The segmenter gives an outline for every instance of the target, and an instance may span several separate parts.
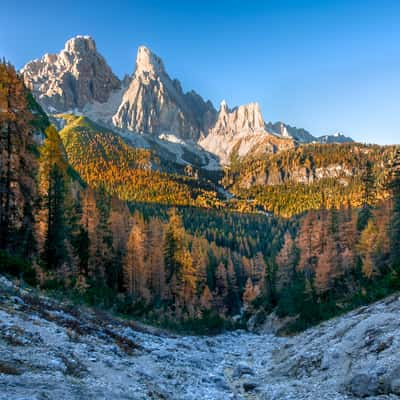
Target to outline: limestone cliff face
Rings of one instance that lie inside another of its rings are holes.
[[[103,57],[98,52],[94,40],[88,36],[78,36],[67,41],[63,50],[58,54],[45,54],[42,58],[30,62],[23,67],[21,71],[26,85],[33,93],[38,102],[49,112],[62,112],[75,109],[81,110],[86,105],[93,102],[106,103],[112,91],[120,88],[120,81],[113,73]]]
[[[221,134],[226,136],[233,135],[243,132],[250,134],[259,132],[260,131],[265,131],[264,122],[258,103],[251,103],[246,105],[242,105],[231,110],[230,111],[225,101],[222,101],[217,120],[214,127],[210,131],[210,135],[217,134]]]
[[[196,140],[203,135],[208,126],[214,118],[215,110],[210,102],[205,102],[200,96],[193,92],[184,94],[179,81],[171,79],[166,72],[162,60],[146,47],[142,46],[138,49],[136,61],[136,68],[129,87],[123,96],[121,104],[113,117],[113,124],[119,128],[126,129],[137,132],[142,132],[156,135],[163,134],[172,134],[180,138]]]
[[[231,110],[228,107],[225,101],[222,101],[215,125],[210,128],[208,135],[204,138],[200,140],[199,144],[206,150],[219,156],[221,163],[225,165],[229,164],[232,156],[243,157],[250,153],[273,153],[279,150],[293,147],[294,143],[290,138],[279,137],[268,132],[265,127],[265,123],[258,103],[252,103],[240,106]]]

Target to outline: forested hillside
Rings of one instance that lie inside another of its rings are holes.
[[[56,291],[93,305],[111,308],[117,312],[174,327],[207,331],[241,324],[254,315],[259,319],[274,310],[281,316],[292,316],[290,329],[300,329],[350,308],[383,296],[400,288],[400,152],[398,148],[360,145],[313,145],[300,147],[256,160],[250,158],[233,163],[224,181],[241,200],[224,201],[206,180],[161,171],[159,158],[150,151],[131,147],[117,134],[92,122],[85,117],[65,115],[66,125],[59,133],[29,93],[11,65],[4,62],[0,65],[0,262],[1,270],[42,288]],[[237,212],[250,209],[256,213]]]
[[[260,157],[249,156],[240,160],[236,160],[226,172],[224,183],[239,199],[252,199],[255,204],[266,210],[285,217],[289,217],[311,209],[316,210],[323,208],[339,208],[343,206],[359,207],[362,203],[362,195],[363,189],[362,176],[369,162],[375,186],[374,201],[383,200],[388,195],[386,185],[388,177],[388,164],[394,158],[395,146],[387,146],[365,145],[354,143],[344,143],[342,144],[317,144],[303,145],[296,148]]]
[[[126,143],[122,137],[82,116],[64,115],[58,117],[65,121],[65,126],[60,132],[67,154],[68,160],[73,167],[92,188],[103,188],[108,193],[121,199],[126,200],[175,205],[195,205],[203,207],[217,207],[222,206],[214,187],[211,183],[194,176],[189,169],[185,169],[162,160],[150,150],[141,148],[134,148]],[[175,170],[182,173],[171,172]]]

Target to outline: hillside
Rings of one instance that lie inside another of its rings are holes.
[[[221,174],[188,165],[184,166],[173,161],[154,139],[143,136],[141,144],[132,145],[132,138],[126,138],[110,129],[95,123],[83,116],[56,115],[63,128],[60,132],[71,165],[89,185],[95,188],[103,187],[106,192],[123,200],[157,203],[167,205],[190,206],[256,212],[261,209],[287,218],[308,210],[347,206],[359,207],[362,203],[362,185],[361,178],[367,162],[372,162],[377,196],[376,201],[386,198],[385,185],[387,166],[393,158],[395,146],[386,147],[356,144],[313,144],[296,146],[267,155],[259,146],[247,156],[240,157],[234,147],[232,151],[230,167],[225,169],[222,183],[236,198],[226,199],[226,194],[219,182]],[[275,138],[279,143],[284,139]]]
[[[368,163],[372,163],[372,172],[375,183],[376,202],[387,197],[385,186],[387,182],[387,171],[396,150],[395,146],[381,146],[352,144],[310,144],[301,146],[269,155],[251,155],[235,161],[226,172],[224,180],[225,186],[240,199],[252,199],[265,210],[287,217],[309,210],[315,210],[323,208],[339,208],[345,206],[360,207],[362,203],[362,176]]]
[[[215,185],[205,179],[195,177],[181,166],[158,157],[151,149],[144,147],[135,147],[111,130],[96,124],[84,116],[58,115],[57,118],[65,121],[63,128],[60,133],[70,164],[92,188],[104,188],[108,194],[125,200],[175,205],[195,205],[205,207],[217,207],[222,203],[218,198]]]

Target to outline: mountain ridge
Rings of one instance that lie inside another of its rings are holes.
[[[179,140],[195,143],[219,157],[221,165],[229,165],[232,156],[243,157],[255,149],[262,149],[267,154],[301,144],[317,141],[330,143],[352,141],[348,137],[327,135],[319,139],[303,129],[297,129],[281,122],[273,124],[265,122],[258,103],[250,103],[229,109],[223,100],[218,112],[210,100],[205,100],[194,90],[184,92],[179,81],[169,76],[162,59],[145,46],[139,46],[133,74],[121,80],[116,77],[102,55],[98,52],[94,39],[89,36],[76,36],[66,42],[63,50],[58,54],[52,55],[46,54],[41,58],[27,63],[21,70],[25,83],[32,91],[37,101],[50,113],[59,112],[82,113],[96,122],[118,131],[144,133],[158,137],[162,134],[165,140]],[[276,138],[283,139],[282,143]]]

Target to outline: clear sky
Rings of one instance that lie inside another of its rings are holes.
[[[266,121],[281,120],[292,125],[305,128],[318,135],[339,131],[360,141],[384,144],[400,142],[400,0],[394,0],[196,0],[149,0],[134,1],[49,0],[35,1],[20,0],[7,2],[2,8],[0,16],[0,56],[4,56],[19,68],[31,59],[40,57],[46,52],[57,52],[62,49],[66,40],[78,34],[89,34],[96,40],[97,46],[117,75],[122,76],[133,71],[137,46],[145,44],[163,59],[170,76],[180,79],[185,90],[194,89],[217,106],[225,98],[229,106],[259,101]]]

